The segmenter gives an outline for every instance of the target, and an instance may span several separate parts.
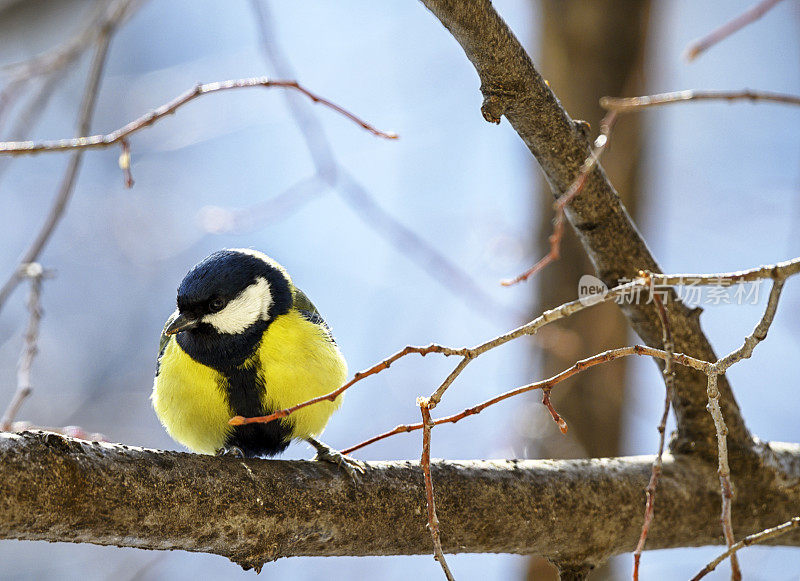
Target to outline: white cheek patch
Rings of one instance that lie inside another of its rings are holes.
[[[234,334],[242,333],[260,319],[267,319],[272,300],[269,284],[264,278],[258,278],[256,283],[250,285],[220,311],[216,313],[205,315],[201,321],[211,324],[219,333]]]

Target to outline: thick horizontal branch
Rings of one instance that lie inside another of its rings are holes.
[[[222,555],[248,568],[282,557],[299,556],[429,554],[431,537],[426,529],[425,489],[419,462],[371,462],[358,485],[330,465],[308,461],[248,460],[159,451],[77,440],[50,433],[0,434],[0,538],[78,542],[164,550],[177,549]],[[609,555],[634,550],[641,528],[641,506],[650,474],[653,456],[609,459],[431,462],[443,547],[446,552],[496,552],[541,555],[563,561],[596,563]],[[656,513],[648,539],[648,549],[720,544],[718,483],[715,466],[696,458],[665,456]],[[762,448],[759,464],[742,467],[734,509],[734,527],[740,535],[756,532],[795,516],[800,500],[800,446],[773,444]],[[792,532],[771,542],[800,547],[800,535]]]
[[[571,119],[532,62],[522,46],[488,0],[420,0],[452,34],[474,66],[480,78],[484,98],[482,113],[487,120],[498,123],[504,115],[539,162],[556,198],[566,192],[590,154],[590,145],[580,126]],[[600,277],[608,287],[618,286],[620,279],[634,279],[640,270],[662,272],[630,218],[600,165],[589,174],[583,190],[566,208],[566,214]],[[701,451],[710,456],[716,453],[715,431],[710,417],[706,412],[706,377],[696,371],[678,368],[675,375],[676,393],[673,402],[678,425],[678,435],[672,449]],[[675,350],[706,361],[716,361],[716,356],[700,326],[699,311],[671,301],[670,314]],[[751,439],[727,381],[721,376],[719,387],[721,395],[720,404],[729,429],[729,441],[733,449],[748,449]],[[650,304],[631,304],[623,307],[635,331],[650,346],[661,346],[661,329],[655,309]]]

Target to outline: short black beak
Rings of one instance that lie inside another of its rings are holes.
[[[188,317],[181,313],[178,317],[169,324],[163,332],[167,335],[171,335],[194,328],[199,324],[199,320]]]

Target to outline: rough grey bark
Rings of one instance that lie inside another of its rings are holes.
[[[0,434],[0,538],[77,542],[155,549],[178,549],[224,555],[247,569],[284,556],[430,554],[430,536],[426,528],[424,482],[418,462],[372,462],[359,485],[327,464],[305,461],[251,460],[160,451],[75,440],[54,433]],[[640,534],[642,505],[653,458],[646,456],[614,459],[434,462],[432,468],[444,550],[448,552],[497,552],[543,555],[574,570],[597,564],[612,554],[632,551]],[[648,540],[648,549],[721,544],[719,483],[714,466],[693,458],[667,456],[658,492],[657,515]],[[740,485],[733,512],[737,534],[744,535],[785,521],[795,515],[800,501],[800,445],[773,444],[774,451],[765,447],[761,462],[749,466],[747,486]],[[800,533],[776,538],[775,544],[800,546]]]
[[[522,46],[488,0],[420,0],[451,33],[461,46],[478,73],[484,98],[482,113],[487,120],[498,123],[504,115],[539,162],[555,196],[565,192],[579,172],[580,167],[590,153],[589,143],[578,125],[574,123],[532,63]],[[634,278],[640,270],[661,271],[602,169],[599,165],[591,174],[583,190],[567,208],[567,216],[588,254],[599,277],[609,286],[615,286],[622,278]],[[706,410],[706,377],[700,373],[684,368],[676,370],[676,392],[673,404],[678,423],[678,432],[672,446],[673,451],[687,451],[712,457],[716,454],[715,430]],[[716,357],[700,326],[698,309],[690,309],[678,302],[670,301],[670,314],[675,350],[704,360],[715,361]],[[720,383],[722,410],[729,429],[728,441],[733,455],[750,449],[752,442],[727,380]],[[634,329],[649,346],[661,346],[661,328],[653,304],[632,304],[623,308]]]

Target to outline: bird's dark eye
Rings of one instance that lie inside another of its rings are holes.
[[[214,297],[209,303],[209,308],[211,312],[217,312],[221,310],[225,307],[226,303],[225,299],[218,297]]]

